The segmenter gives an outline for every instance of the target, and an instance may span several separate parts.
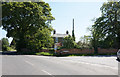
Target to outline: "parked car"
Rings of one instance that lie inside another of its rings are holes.
[[[117,53],[117,60],[120,60],[120,48]]]

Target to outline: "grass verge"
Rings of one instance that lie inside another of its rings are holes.
[[[36,55],[40,55],[49,56],[53,56],[53,54],[48,52],[40,52],[36,53]]]

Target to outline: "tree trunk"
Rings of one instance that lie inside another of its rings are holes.
[[[96,45],[94,48],[94,54],[98,54],[98,47]]]

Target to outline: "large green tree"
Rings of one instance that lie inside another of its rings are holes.
[[[3,2],[2,5],[2,25],[0,25],[4,28],[3,29],[7,31],[7,37],[13,37],[16,41],[16,46],[18,47],[16,47],[18,51],[21,51],[22,48],[26,48],[29,47],[29,43],[30,41],[28,39],[35,39],[31,41],[35,41],[37,40],[41,41],[41,39],[36,38],[35,37],[33,38],[33,36],[40,31],[42,31],[46,28],[47,30],[51,31],[51,26],[50,24],[53,19],[54,21],[54,17],[52,17],[52,15],[50,11],[51,11],[51,9],[48,3],[42,2]],[[44,38],[46,39],[42,39],[43,40],[47,40],[49,38]],[[45,37],[41,35],[40,37],[42,38]],[[43,44],[42,42],[41,44]],[[41,46],[40,44],[39,46]]]
[[[103,4],[101,8],[102,15],[100,16],[102,17],[97,18],[95,21],[94,25],[92,25],[93,30],[92,31],[93,41],[93,45],[95,46],[94,48],[101,45],[100,44],[104,45],[103,46],[107,45],[107,47],[111,48],[109,47],[113,47],[120,48],[120,1],[118,2],[108,2]]]

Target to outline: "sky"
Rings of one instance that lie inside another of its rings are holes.
[[[103,2],[50,2],[49,4],[52,9],[51,14],[52,12],[52,14],[55,18],[55,19],[52,23],[53,28],[55,29],[57,33],[60,33],[65,34],[67,29],[69,32],[69,34],[72,34],[73,18],[74,18],[75,33],[76,41],[77,42],[79,41],[81,36],[88,35],[90,35],[90,30],[89,32],[87,28],[92,26],[93,23],[95,23],[91,20],[98,17],[102,15],[101,14],[100,7],[102,6]]]
[[[56,30],[56,34],[57,33],[65,34],[66,32],[66,30],[68,30],[70,35],[72,34],[73,17],[74,19],[75,28],[75,32],[76,42],[78,42],[79,41],[81,36],[88,35],[90,35],[90,31],[87,30],[88,27],[92,27],[91,26],[93,23],[92,19],[96,18],[100,16],[101,16],[100,6],[101,7],[103,3],[104,2],[68,2],[70,1],[66,2],[49,2],[51,1],[48,2],[52,10],[51,11],[52,14],[55,19],[56,20],[52,21],[52,27]],[[2,30],[2,28],[0,28],[0,39],[4,37],[6,37],[6,31]],[[9,38],[9,42],[11,42],[12,38]]]

